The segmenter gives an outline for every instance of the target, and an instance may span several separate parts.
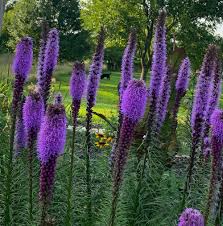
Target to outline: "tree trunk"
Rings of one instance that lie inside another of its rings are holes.
[[[1,34],[3,22],[4,11],[5,11],[6,0],[0,0],[0,34]]]

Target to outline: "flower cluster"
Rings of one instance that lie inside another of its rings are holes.
[[[181,215],[179,219],[179,221],[178,226],[202,226],[206,225],[204,223],[204,219],[202,214],[198,210],[190,208],[186,208],[188,209],[185,209],[183,213]]]
[[[96,146],[100,148],[103,148],[110,145],[110,144],[113,140],[114,139],[110,136],[106,136],[106,135],[101,133],[97,133],[96,136],[96,137],[98,140],[99,141],[95,142]]]

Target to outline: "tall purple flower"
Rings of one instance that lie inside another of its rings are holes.
[[[207,223],[208,219],[209,213],[210,212],[211,204],[215,204],[216,203],[212,203],[215,201],[216,191],[218,180],[220,173],[222,161],[221,160],[222,153],[223,147],[223,111],[218,109],[215,109],[213,113],[210,120],[212,131],[211,142],[212,152],[211,150],[212,158],[212,172],[210,182],[209,192],[207,205],[206,210],[205,219]]]
[[[145,83],[141,80],[131,80],[128,86],[123,95],[121,109],[123,116],[123,123],[122,123],[118,147],[115,154],[115,163],[113,175],[113,190],[112,209],[110,223],[110,225],[114,225],[116,210],[118,196],[124,170],[128,155],[128,153],[132,140],[135,127],[140,119],[144,113],[146,104],[147,92]]]
[[[29,154],[29,210],[30,222],[32,222],[33,218],[33,156],[34,148],[35,144],[42,120],[44,113],[44,105],[41,94],[37,91],[36,90],[32,90],[26,100],[24,104],[23,111],[23,116],[24,124],[27,136],[27,146]]]
[[[179,221],[178,226],[202,226],[206,225],[204,223],[204,218],[202,214],[198,210],[190,208],[186,208],[188,209],[185,209],[183,213],[181,215],[179,219]]]
[[[205,117],[206,112],[207,110],[208,100],[210,92],[210,86],[213,76],[214,63],[216,58],[216,50],[217,52],[216,46],[212,45],[210,45],[204,58],[202,66],[197,83],[196,88],[196,94],[195,94],[193,106],[191,119],[192,133],[192,147],[188,172],[187,180],[185,186],[185,191],[187,191],[190,186],[193,172],[193,168],[195,163],[197,149],[201,139]]]
[[[97,45],[95,53],[93,57],[88,79],[87,90],[87,107],[86,112],[87,110],[86,119],[86,146],[87,144],[86,153],[86,172],[87,196],[88,200],[87,209],[87,214],[88,218],[87,220],[89,225],[93,223],[91,221],[92,219],[91,214],[92,216],[91,195],[91,182],[90,167],[90,163],[91,141],[91,135],[90,133],[92,121],[92,109],[95,104],[96,100],[96,96],[102,71],[104,54],[104,40],[105,38],[104,29],[101,29],[100,33],[99,33]]]
[[[10,211],[11,201],[11,196],[12,170],[12,166],[13,154],[15,135],[15,131],[16,117],[17,113],[20,108],[19,104],[21,101],[22,96],[23,92],[23,87],[26,80],[31,69],[32,65],[32,59],[33,55],[32,48],[32,42],[31,38],[27,37],[26,38],[22,38],[20,42],[18,43],[16,49],[16,53],[13,62],[12,69],[15,76],[15,79],[13,91],[12,105],[11,118],[11,124],[10,145],[10,149],[8,153],[7,174],[6,173],[5,188],[5,201],[4,224],[8,224],[8,222],[11,222],[11,215]]]
[[[17,156],[20,152],[20,151],[26,147],[26,133],[24,125],[23,116],[23,106],[25,101],[25,97],[24,97],[21,102],[20,108],[19,108],[16,121],[15,138],[14,143],[15,155]]]
[[[70,166],[68,182],[67,206],[66,225],[71,225],[72,219],[72,201],[73,179],[74,158],[74,153],[75,135],[77,123],[77,119],[80,107],[82,95],[83,95],[86,83],[86,78],[85,67],[84,63],[76,62],[75,63],[73,69],[72,75],[70,81],[70,94],[72,98],[72,110],[73,126],[72,143],[70,159]]]
[[[61,104],[52,104],[48,106],[46,114],[40,128],[40,131],[38,137],[38,141],[37,145],[38,155],[41,163],[40,184],[40,194],[39,192],[40,199],[43,204],[42,222],[46,221],[45,220],[46,214],[46,207],[49,203],[51,198],[54,181],[56,165],[56,161],[58,157],[64,152],[64,148],[66,139],[66,116],[64,106]]]
[[[59,52],[59,34],[57,30],[58,29],[51,29],[48,35],[46,46],[44,51],[44,47],[40,50],[45,52],[44,60],[41,64],[45,64],[38,69],[42,71],[39,71],[39,74],[41,74],[41,79],[39,76],[38,80],[38,83],[42,97],[43,96],[45,107],[46,109],[47,101],[49,96],[51,85],[51,81],[52,75],[57,63]],[[42,58],[40,60],[42,61],[43,56],[42,54]]]
[[[219,55],[218,55],[215,66],[214,71],[214,77],[211,86],[211,92],[209,96],[207,109],[205,115],[205,123],[203,133],[203,139],[208,137],[210,128],[210,118],[215,108],[218,107],[221,90],[221,71],[222,73],[221,60]],[[203,147],[202,148],[203,150]]]
[[[134,59],[136,48],[136,34],[135,30],[132,30],[129,35],[128,43],[124,51],[123,57],[122,57],[121,76],[120,87],[119,89],[120,99],[123,94],[124,90],[127,88],[129,81],[133,79],[133,67]]]
[[[168,103],[169,101],[171,88],[170,84],[170,80],[171,74],[169,69],[167,69],[167,73],[166,74],[163,78],[162,83],[160,88],[159,99],[157,106],[156,122],[155,131],[159,133],[160,130],[164,121],[166,116]]]
[[[190,65],[190,61],[188,57],[184,58],[186,59],[183,59],[179,70],[177,79],[175,87],[176,88],[176,92],[175,101],[173,109],[173,123],[172,128],[173,126],[173,132],[175,132],[177,127],[177,116],[179,109],[181,100],[184,96],[185,95],[189,84],[190,72],[191,72]]]
[[[151,77],[149,91],[149,104],[150,110],[149,108],[148,124],[148,128],[150,128],[153,123],[154,123],[159,95],[162,79],[166,72],[166,62],[167,58],[166,53],[166,31],[165,24],[166,16],[166,12],[165,10],[161,10],[159,14],[159,15],[156,27],[155,38],[153,46],[153,55],[152,64]]]

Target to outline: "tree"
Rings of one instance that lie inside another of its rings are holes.
[[[165,7],[168,14],[167,27],[169,44],[173,45],[173,39],[175,36],[175,43],[180,47],[185,48],[187,54],[195,60],[194,68],[198,67],[202,55],[209,42],[217,41],[213,35],[213,30],[217,22],[223,19],[223,11],[221,10],[223,6],[223,0],[180,0],[125,0],[121,1],[117,0],[99,0],[83,1],[81,2],[82,7],[81,14],[85,28],[93,32],[98,30],[101,25],[105,26],[108,32],[108,45],[123,45],[126,41],[130,27],[133,26],[138,30],[138,53],[141,59],[141,63],[142,71],[141,76],[144,80],[151,64],[152,50],[152,41],[153,33],[159,9]],[[172,53],[172,47],[168,50]],[[200,40],[205,40],[204,42]]]
[[[0,0],[0,32],[1,34],[3,20],[4,12],[5,12],[6,0]]]

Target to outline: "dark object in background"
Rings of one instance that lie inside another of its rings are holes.
[[[101,79],[108,78],[106,79],[110,80],[111,74],[111,72],[104,72],[103,74],[102,72]]]

